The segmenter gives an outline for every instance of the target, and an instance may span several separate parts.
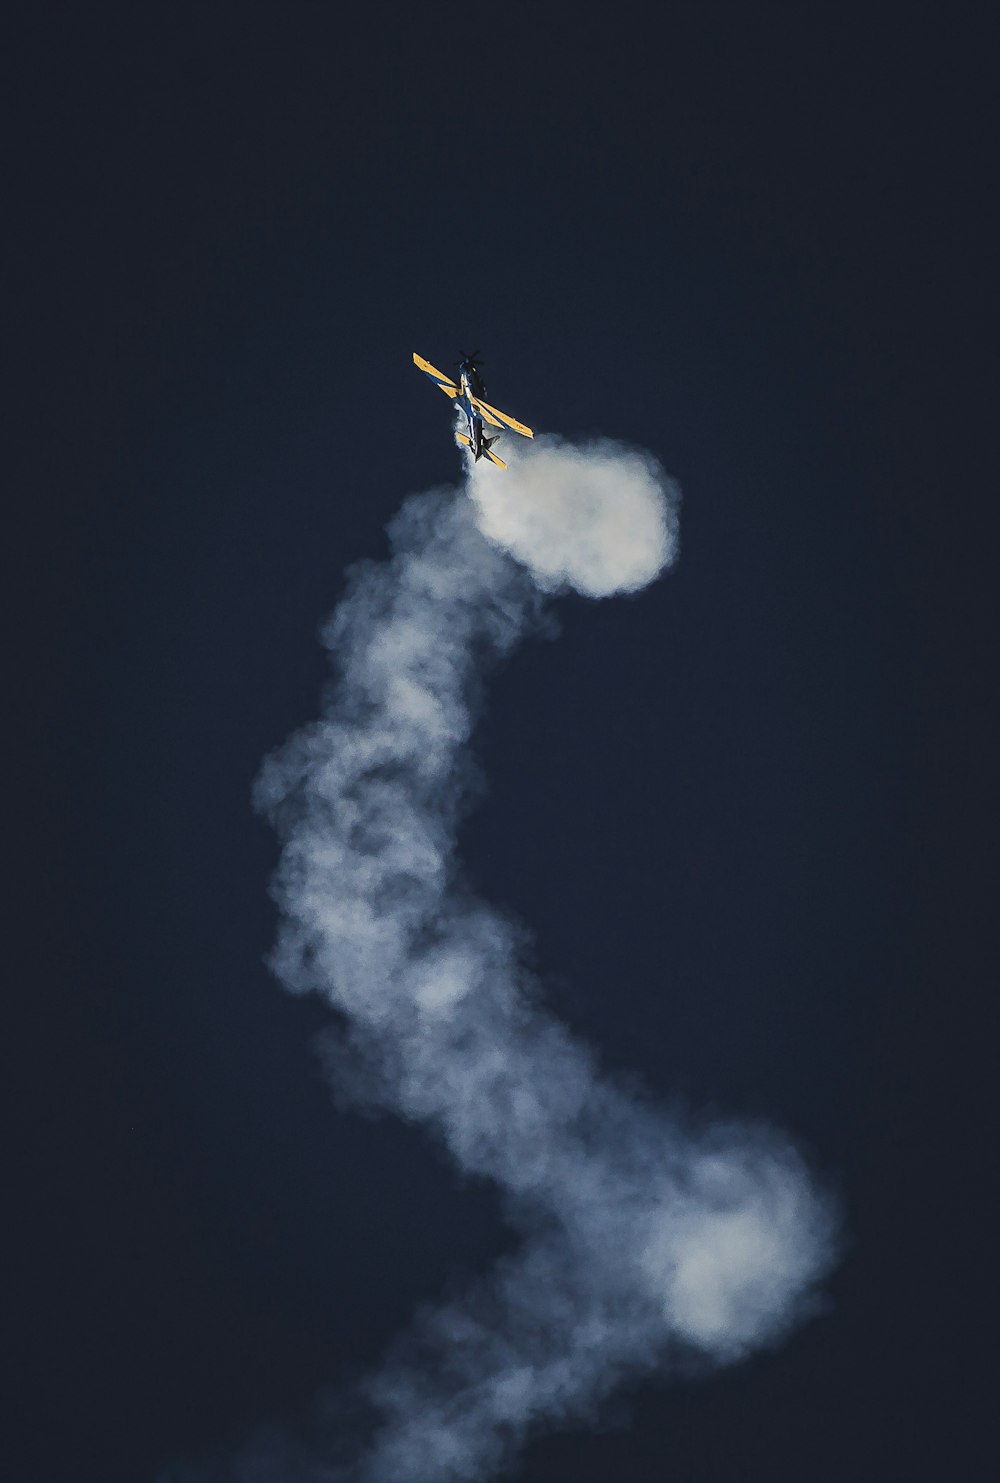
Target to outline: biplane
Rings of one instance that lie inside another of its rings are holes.
[[[467,432],[456,430],[456,438],[463,446],[468,447],[476,461],[484,456],[501,469],[508,467],[503,460],[492,451],[493,445],[504,430],[508,429],[528,438],[533,438],[533,431],[512,417],[485,402],[486,388],[476,353],[464,354],[458,364],[460,377],[458,382],[438,370],[416,353],[412,354],[414,364],[433,380],[438,387],[452,400],[458,414],[466,418]],[[487,426],[499,430],[492,436],[488,436],[485,430]]]

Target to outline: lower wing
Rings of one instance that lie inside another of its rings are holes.
[[[452,379],[436,369],[427,361],[414,352],[413,357],[414,364],[432,379],[445,394],[452,398],[458,397],[459,388]]]

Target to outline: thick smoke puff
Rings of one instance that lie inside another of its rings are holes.
[[[504,451],[510,466],[505,475],[486,462],[472,465],[469,485],[481,533],[525,564],[541,587],[549,592],[570,588],[592,599],[633,592],[648,585],[677,559],[679,491],[652,456],[605,440],[578,447],[547,437]]]

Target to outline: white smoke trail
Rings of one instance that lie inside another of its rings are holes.
[[[424,1315],[367,1390],[380,1419],[361,1461],[314,1474],[376,1483],[441,1483],[485,1477],[502,1464],[526,1433],[548,1419],[579,1417],[621,1378],[696,1354],[723,1363],[776,1339],[798,1315],[831,1256],[831,1215],[792,1149],[771,1131],[735,1125],[688,1129],[600,1076],[588,1051],[544,1011],[536,985],[519,961],[517,930],[462,888],[453,838],[469,775],[466,753],[484,669],[538,621],[542,592],[574,589],[593,597],[638,590],[672,562],[676,548],[676,494],[653,458],[607,443],[578,447],[542,440],[522,453],[505,476],[483,465],[470,470],[467,489],[411,498],[393,524],[390,561],[361,568],[324,632],[341,677],[323,718],[296,735],[262,770],[257,799],[285,840],[274,892],[284,915],[273,966],[287,989],[321,993],[343,1020],[329,1064],[338,1088],[428,1126],[462,1168],[498,1182],[522,1249],[465,1299]]]

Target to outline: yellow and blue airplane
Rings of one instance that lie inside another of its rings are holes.
[[[510,429],[527,438],[533,438],[533,430],[483,401],[486,390],[477,362],[478,351],[470,355],[464,353],[459,363],[460,379],[459,384],[438,370],[415,352],[412,357],[415,365],[431,378],[467,419],[468,433],[456,430],[456,437],[460,443],[470,449],[476,462],[485,455],[502,470],[508,466],[491,450],[500,432],[491,437],[485,435],[484,424],[503,430]]]

